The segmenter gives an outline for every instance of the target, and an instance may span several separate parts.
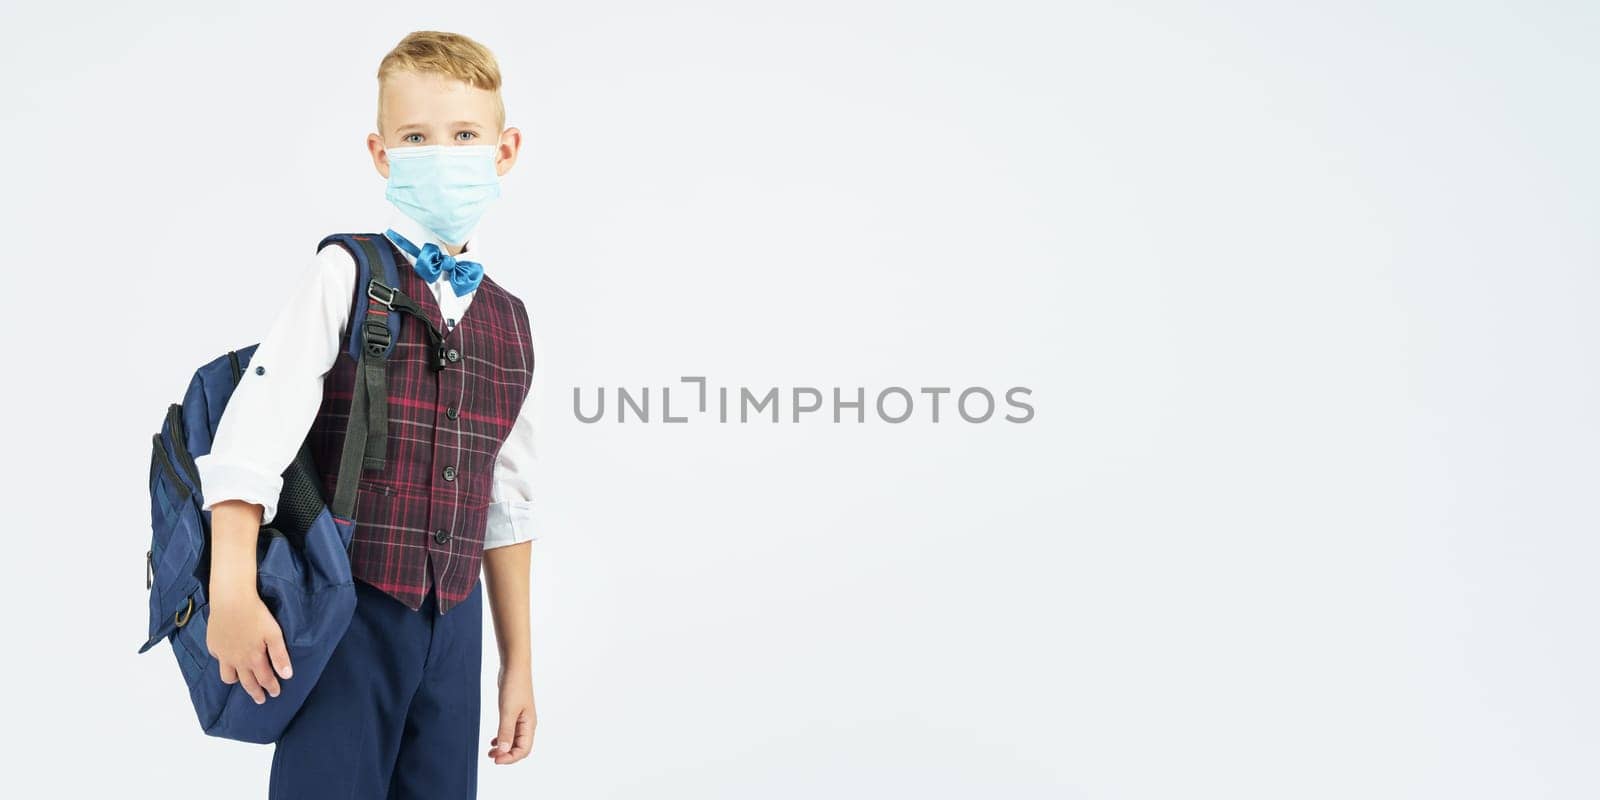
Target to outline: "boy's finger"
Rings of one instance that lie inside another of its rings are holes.
[[[292,668],[289,656],[280,632],[270,637],[267,642],[267,651],[274,669],[278,675],[285,679],[292,678]]]
[[[516,717],[514,713],[509,719],[503,714],[500,727],[496,737],[496,751],[501,754],[509,753],[512,749]]]
[[[242,669],[237,672],[240,684],[249,695],[254,699],[257,704],[261,704],[265,702],[265,696],[251,669]]]
[[[533,726],[529,720],[524,718],[519,720],[516,729],[516,733],[512,749],[512,755],[518,759],[526,755],[531,751],[533,737]]]
[[[224,684],[232,684],[238,681],[237,671],[230,665],[227,662],[219,661],[219,666],[220,678]]]
[[[265,691],[273,697],[277,697],[281,693],[278,679],[264,653],[258,653],[253,660],[252,667],[256,680]]]

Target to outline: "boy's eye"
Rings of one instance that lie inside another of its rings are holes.
[[[478,137],[476,133],[471,131],[464,131],[466,130],[458,132],[458,137],[463,134],[469,137],[465,140],[467,140]]]
[[[413,134],[408,134],[401,140],[404,141],[411,142],[413,137],[418,137],[417,141],[420,141],[421,133],[411,133]]]

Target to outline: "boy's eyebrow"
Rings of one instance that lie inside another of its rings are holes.
[[[447,123],[450,126],[462,126],[478,128],[484,127],[480,123],[469,120],[461,120]],[[426,127],[419,123],[413,123],[404,125],[396,129],[396,133],[413,128],[421,128]]]

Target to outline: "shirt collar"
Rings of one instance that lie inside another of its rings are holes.
[[[432,242],[448,254],[448,245],[436,235],[391,204],[388,220],[386,227],[392,229],[420,248],[425,243]],[[469,236],[457,258],[473,261],[487,265],[482,259],[481,237],[474,230]],[[416,257],[398,248],[408,265],[414,264]],[[448,280],[448,276],[442,274],[438,280]]]

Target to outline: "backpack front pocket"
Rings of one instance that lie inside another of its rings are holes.
[[[169,413],[169,423],[162,433],[153,436],[149,476],[151,483],[151,538],[144,565],[149,596],[149,622],[146,641],[138,652],[144,652],[187,622],[193,614],[200,583],[197,573],[205,542],[204,524],[194,494],[181,477],[173,455],[186,457],[187,453],[170,438],[171,428]]]
[[[204,599],[196,572],[200,554],[194,542],[199,538],[197,513],[192,511],[192,505],[187,503],[177,506],[177,512],[156,523],[158,531],[164,525],[166,546],[158,550],[152,548],[147,554],[147,578],[150,585],[148,638],[138,652],[144,652],[178,628],[188,623]]]

